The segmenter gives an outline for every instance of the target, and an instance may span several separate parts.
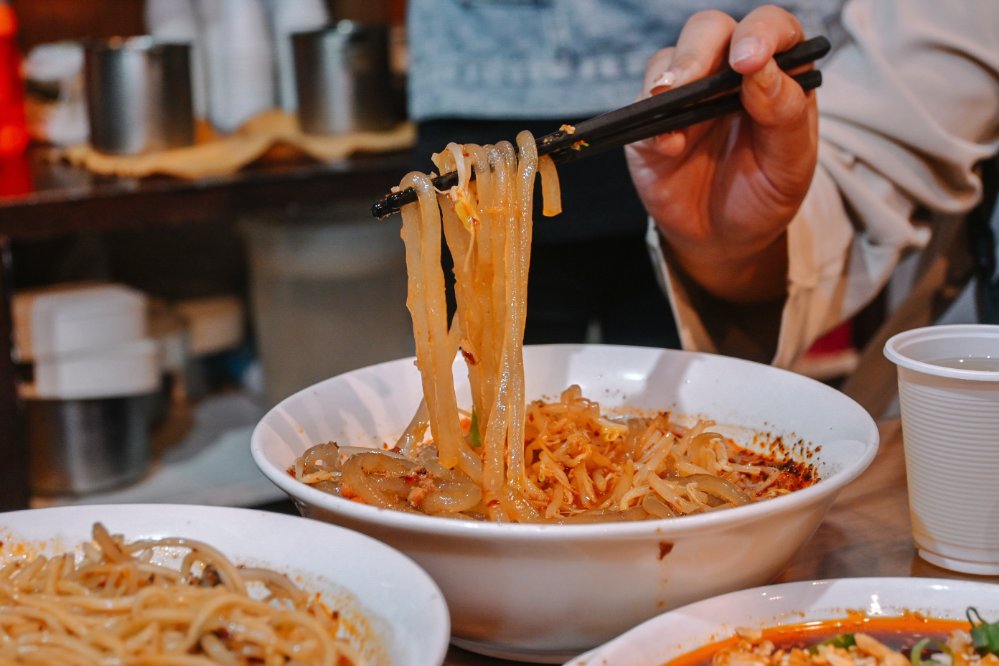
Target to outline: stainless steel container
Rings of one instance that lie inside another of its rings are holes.
[[[98,151],[115,154],[135,155],[189,145],[194,142],[194,119],[192,97],[190,44],[161,42],[147,36],[88,42],[85,46],[85,80],[91,145]]]
[[[397,101],[389,64],[388,26],[343,20],[330,27],[292,34],[292,39],[297,95],[297,115],[302,131],[311,134],[335,134],[356,131],[376,131],[389,129],[401,120],[400,106]]]
[[[31,399],[25,401],[26,433],[30,445],[29,454],[30,487],[33,493],[45,495],[81,495],[107,489],[136,480],[146,472],[151,461],[151,448],[149,426],[152,395],[134,395],[130,396],[84,399],[50,400]]]

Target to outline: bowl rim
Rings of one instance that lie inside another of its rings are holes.
[[[827,498],[834,498],[841,489],[861,475],[871,464],[879,448],[880,434],[875,421],[863,407],[841,392],[812,378],[778,367],[713,353],[637,346],[590,344],[553,344],[549,345],[525,345],[525,349],[555,349],[563,351],[586,348],[606,348],[682,355],[690,358],[705,357],[765,369],[769,372],[792,376],[795,381],[804,381],[853,410],[866,427],[866,440],[834,440],[820,443],[824,447],[841,442],[857,443],[864,447],[859,455],[833,474],[808,487],[780,497],[721,511],[650,520],[569,524],[504,523],[446,518],[370,506],[321,491],[299,481],[270,461],[263,444],[265,423],[300,395],[317,391],[322,386],[352,374],[370,372],[388,364],[411,363],[415,357],[404,357],[352,370],[315,383],[289,396],[268,410],[253,429],[251,436],[251,455],[262,473],[297,503],[304,503],[353,521],[379,525],[386,528],[453,538],[465,537],[516,540],[552,540],[631,539],[653,532],[658,536],[681,536],[688,533],[725,529],[733,525],[763,519],[773,512],[816,504]]]

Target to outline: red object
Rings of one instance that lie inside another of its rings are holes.
[[[21,56],[16,42],[17,22],[13,9],[9,4],[3,3],[0,7],[0,156],[18,155],[24,151],[29,141],[29,136],[26,123],[24,86],[21,71]]]
[[[853,337],[852,320],[847,320],[821,337],[817,339],[809,350],[809,353],[816,354],[823,354],[840,352],[853,347]]]
[[[0,198],[27,194],[33,192],[33,179],[30,159],[26,153],[21,154],[0,156]]]

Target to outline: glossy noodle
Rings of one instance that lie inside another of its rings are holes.
[[[689,428],[674,422],[667,413],[613,420],[575,386],[567,387],[558,400],[528,402],[524,382],[523,336],[526,319],[535,186],[539,178],[544,215],[560,213],[558,177],[551,159],[538,156],[533,136],[523,131],[515,141],[483,146],[450,144],[433,158],[439,174],[457,172],[458,184],[445,192],[435,190],[430,175],[416,172],[405,175],[399,187],[415,189],[419,200],[402,208],[408,279],[408,299],[424,401],[392,451],[374,451],[331,443],[315,446],[298,459],[290,472],[299,479],[323,490],[380,507],[451,517],[523,522],[565,522],[668,517],[739,505],[788,492],[815,481],[811,468],[749,452],[713,432],[705,420]],[[448,322],[441,254],[443,241],[454,259],[456,315]],[[455,390],[452,369],[457,353],[465,360],[471,389],[470,411],[461,409]]]

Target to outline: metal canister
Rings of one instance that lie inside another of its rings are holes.
[[[304,132],[311,134],[337,134],[358,131],[377,131],[389,129],[401,120],[400,106],[397,102],[390,69],[388,29],[386,25],[343,20],[330,27],[292,34],[297,96],[297,113],[300,126]]]
[[[135,155],[190,145],[194,142],[194,119],[192,99],[191,44],[163,42],[148,36],[89,41],[85,46],[85,78],[91,146],[98,151],[115,154]]]
[[[148,470],[152,457],[149,419],[154,397],[150,395],[142,395],[66,400],[43,400],[31,399],[25,401],[25,426],[30,444],[30,485],[33,493],[44,495],[81,495],[110,489],[137,480]]]

